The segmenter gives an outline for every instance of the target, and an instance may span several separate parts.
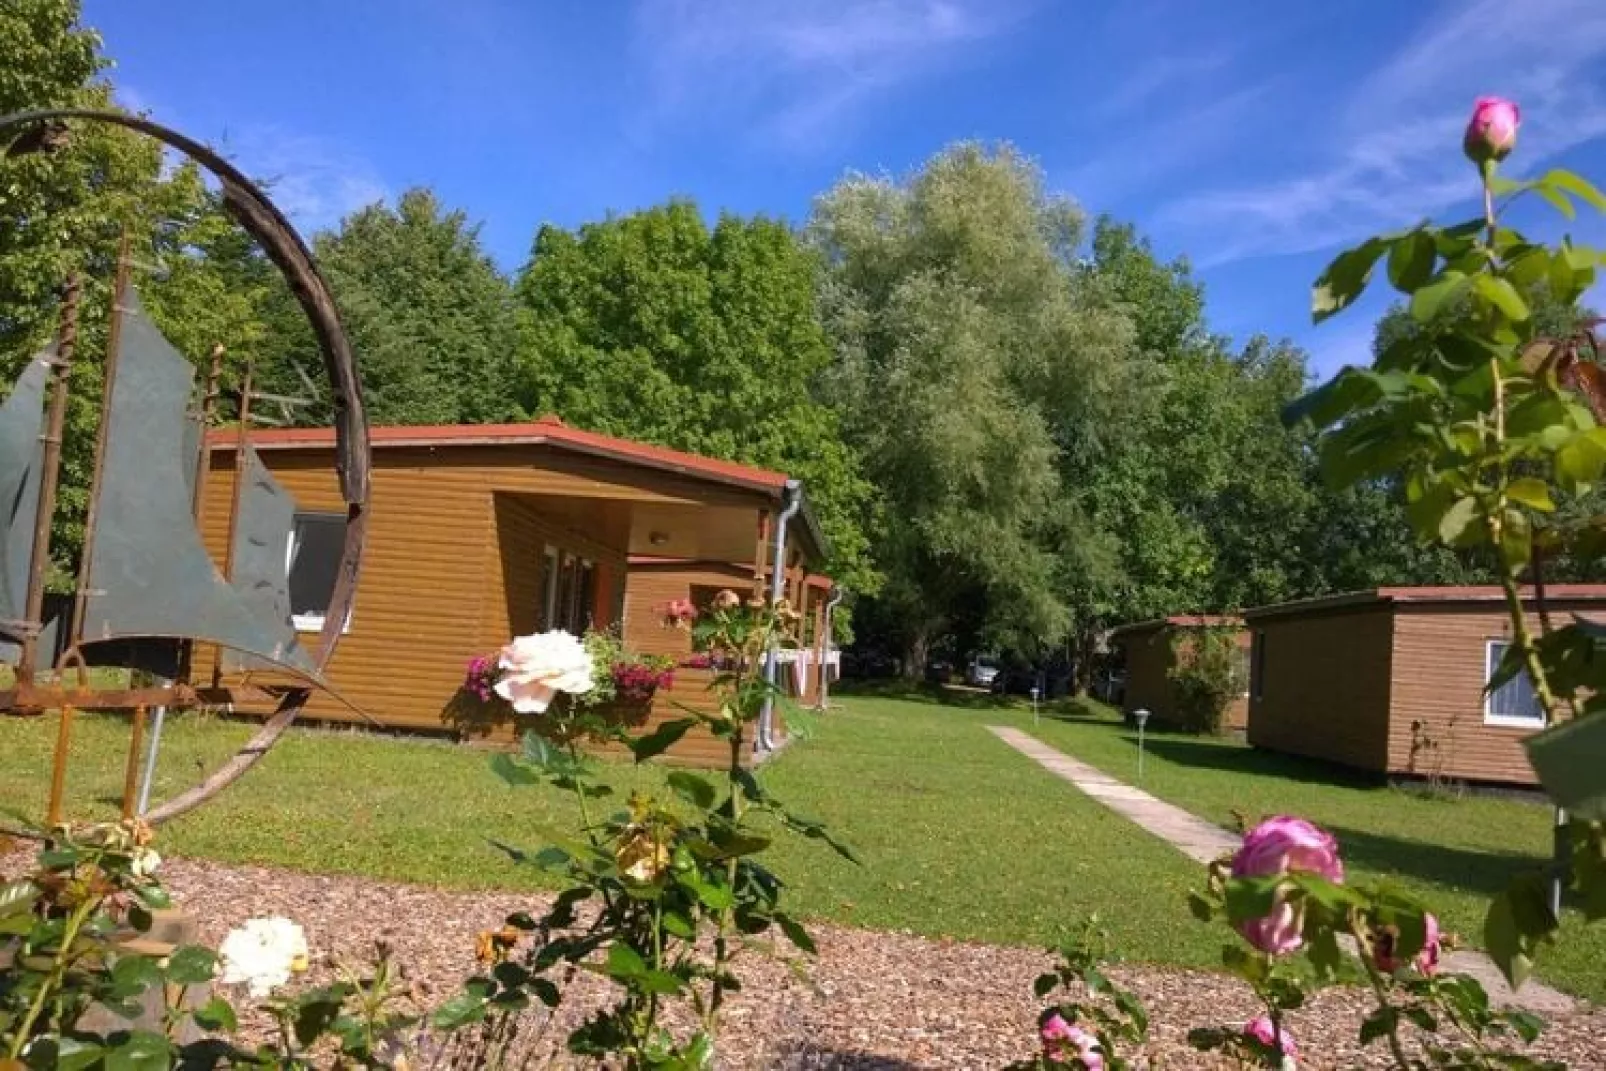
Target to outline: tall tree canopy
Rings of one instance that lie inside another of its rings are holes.
[[[543,226],[515,290],[524,320],[519,401],[530,413],[554,412],[575,425],[717,457],[775,468],[803,480],[835,550],[834,575],[858,591],[873,590],[877,580],[867,556],[872,501],[855,452],[844,443],[836,414],[814,398],[814,383],[831,360],[831,350],[815,312],[816,262],[781,221],[723,215],[711,229],[691,202],[675,202],[570,230]]]
[[[192,165],[165,171],[157,143],[121,128],[74,122],[55,152],[0,156],[0,377],[6,390],[25,362],[56,328],[62,284],[76,270],[83,279],[77,359],[71,374],[59,506],[53,533],[53,585],[65,586],[76,567],[101,404],[106,326],[117,245],[126,232],[132,250],[133,276],[157,322],[183,352],[203,360],[213,343],[250,342],[260,336],[259,288],[230,285],[209,252],[230,249],[249,257],[250,242],[223,215]],[[82,25],[77,0],[13,0],[0,8],[0,113],[53,106],[110,107],[110,87],[100,75],[107,66],[97,34]]]
[[[1132,327],[1096,287],[1081,287],[1074,266],[1083,220],[1073,204],[1046,191],[1041,173],[1012,150],[963,144],[944,151],[906,182],[850,176],[818,200],[809,234],[829,265],[820,305],[838,352],[828,391],[884,500],[886,526],[877,557],[888,579],[884,602],[916,672],[931,641],[957,621],[985,608],[987,636],[1010,646],[1033,647],[1057,642],[1070,628],[1070,609],[1057,583],[1048,533],[1080,530],[1061,495],[1060,458],[1095,453],[1101,422],[1120,407],[1133,345]]]
[[[412,189],[403,194],[394,206],[376,203],[347,216],[336,231],[316,235],[313,246],[360,358],[359,365],[370,420],[377,424],[496,423],[519,415],[515,399],[518,335],[511,285],[481,247],[477,228],[462,211],[445,209],[430,190]],[[300,394],[304,385],[296,368],[317,377],[318,352],[299,310],[285,292],[277,293],[268,314],[276,328],[264,374],[282,392]],[[301,419],[326,422],[327,410],[315,405]]]

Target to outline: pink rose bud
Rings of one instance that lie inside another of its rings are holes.
[[[1515,147],[1521,112],[1515,103],[1498,97],[1482,97],[1477,100],[1464,137],[1464,151],[1473,162],[1481,165],[1489,161],[1502,161]]]
[[[1424,915],[1424,942],[1414,961],[1414,965],[1421,974],[1431,977],[1438,971],[1442,949],[1442,937],[1438,921],[1432,913]],[[1385,973],[1393,974],[1404,966],[1395,955],[1396,934],[1392,927],[1377,935],[1375,942],[1377,966]]]
[[[1284,1029],[1279,1031],[1268,1016],[1262,1015],[1250,1020],[1243,1028],[1243,1034],[1274,1050],[1280,1049],[1281,1054],[1286,1057],[1297,1057],[1298,1049],[1292,1036]]]

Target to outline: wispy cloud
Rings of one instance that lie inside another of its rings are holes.
[[[245,172],[267,185],[270,198],[303,230],[310,231],[336,226],[345,215],[388,197],[390,191],[372,164],[357,154],[331,141],[273,125],[244,126],[225,137],[219,147]]]
[[[712,113],[740,116],[760,136],[794,150],[806,150],[837,134],[883,92],[961,61],[968,47],[1003,33],[1029,11],[1031,0],[643,0],[637,11],[635,48],[646,60],[655,122],[682,120]]]
[[[1311,170],[1252,185],[1211,190],[1179,199],[1160,210],[1155,222],[1188,236],[1187,245],[1206,252],[1199,260],[1205,266],[1254,256],[1315,251],[1454,206],[1475,193],[1470,171],[1455,149],[1474,96],[1493,91],[1516,99],[1525,107],[1519,157],[1527,167],[1606,134],[1606,95],[1596,71],[1606,59],[1606,7],[1595,0],[1479,0],[1471,5],[1446,5],[1447,15],[1395,54],[1339,102],[1334,122],[1320,126],[1322,141],[1340,148]]]
[[[1085,204],[1106,204],[1117,197],[1130,197],[1159,183],[1222,146],[1222,130],[1242,129],[1276,87],[1276,79],[1203,98],[1197,106],[1171,110],[1108,141],[1099,143],[1096,157],[1055,176]],[[1150,92],[1159,93],[1165,86],[1156,83]],[[1130,85],[1117,90],[1118,94],[1130,93]]]

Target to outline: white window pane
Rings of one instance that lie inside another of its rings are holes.
[[[1543,721],[1543,711],[1530,677],[1525,670],[1489,693],[1487,701],[1488,716],[1501,718]],[[1490,641],[1487,646],[1486,681],[1492,680],[1510,645],[1501,641]]]

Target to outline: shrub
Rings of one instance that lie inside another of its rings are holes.
[[[1188,731],[1216,734],[1222,731],[1226,711],[1233,699],[1244,691],[1236,637],[1231,629],[1201,628],[1183,632],[1173,640],[1175,663],[1168,675],[1182,728]]]

